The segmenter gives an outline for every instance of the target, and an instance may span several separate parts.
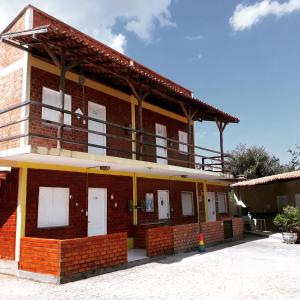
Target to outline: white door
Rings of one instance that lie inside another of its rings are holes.
[[[207,195],[207,201],[208,217],[208,221],[216,221],[216,212],[215,197],[215,193],[213,192],[208,192]]]
[[[296,207],[300,208],[300,194],[295,194],[295,207]]]
[[[88,116],[92,118],[104,121],[106,121],[106,107],[92,102],[88,102]],[[88,136],[88,143],[91,144],[102,146],[106,147],[106,136],[97,134],[95,133],[90,133],[89,131]],[[106,125],[102,123],[90,120],[88,122],[88,129],[97,132],[102,133],[106,133]],[[98,147],[88,146],[88,152],[90,153],[102,155],[106,155],[106,149],[104,148]]]
[[[276,197],[277,201],[277,207],[279,212],[281,212],[282,211],[284,207],[288,206],[288,199],[287,195],[281,195]]]
[[[156,123],[155,126],[156,131],[156,135],[162,136],[163,138],[156,137],[156,145],[159,146],[167,147],[167,140],[164,138],[167,138],[167,133],[166,126]],[[160,157],[157,157],[157,163],[167,164],[167,149],[159,147],[156,147],[156,155]]]
[[[88,236],[103,235],[107,234],[107,190],[104,188],[89,188],[88,191]]]
[[[157,192],[158,198],[158,213],[159,219],[169,219],[170,217],[170,210],[169,195],[169,191],[162,190],[158,190]]]

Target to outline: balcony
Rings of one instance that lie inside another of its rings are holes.
[[[155,163],[155,164],[177,166],[192,169],[215,173],[230,174],[228,162],[229,155],[221,152],[187,143],[180,142],[176,139],[159,135],[155,133],[137,129],[129,123],[127,126],[89,117],[88,115],[72,112],[52,106],[36,101],[29,101],[16,105],[12,106],[0,111],[0,149],[3,151],[27,145],[62,150],[76,151],[86,153],[97,153],[101,156],[108,156]],[[78,120],[70,125],[42,119],[41,108],[50,109],[57,112],[65,118],[69,115],[72,120]],[[105,130],[102,132],[90,130],[87,127],[88,122],[94,122],[104,125]],[[88,136],[91,133],[94,137],[95,143],[89,142]],[[26,112],[25,117],[21,117],[21,110]],[[101,142],[97,141],[97,136]]]

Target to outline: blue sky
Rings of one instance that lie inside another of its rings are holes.
[[[75,0],[71,2],[54,0],[50,1],[33,0],[31,3],[83,31],[90,34],[132,57],[138,61],[192,90],[196,96],[240,118],[240,124],[229,125],[225,131],[225,149],[230,150],[240,143],[263,146],[271,153],[279,157],[282,162],[287,162],[289,157],[287,150],[295,145],[300,137],[299,129],[300,111],[300,0],[275,1],[269,0],[228,0],[224,1],[214,0],[162,0],[142,1],[138,0],[110,1],[92,0],[85,2]],[[216,124],[197,124],[197,145],[218,148],[218,136]],[[1,27],[8,23],[28,1],[22,0],[0,1]]]

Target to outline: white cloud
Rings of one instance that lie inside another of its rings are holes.
[[[291,0],[283,2],[274,1],[268,0],[264,0],[251,5],[238,4],[235,9],[233,16],[230,18],[229,22],[234,31],[242,31],[246,29],[250,29],[251,27],[259,22],[266,17],[272,15],[278,17],[289,14],[295,11],[300,10],[300,0]]]
[[[197,35],[193,36],[186,36],[185,39],[189,41],[193,41],[202,40],[204,37],[201,35]]]
[[[2,30],[17,14],[24,6],[30,3],[84,32],[109,45],[119,51],[124,52],[126,48],[127,40],[126,35],[129,31],[135,34],[145,42],[151,42],[153,37],[154,31],[157,27],[164,27],[177,26],[172,20],[170,9],[171,0],[153,0],[149,1],[133,0],[109,0],[97,0],[81,1],[77,0],[69,1],[54,0],[50,1],[38,0],[0,0],[0,30]]]

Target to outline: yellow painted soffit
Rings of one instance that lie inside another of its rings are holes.
[[[18,161],[12,161],[0,159],[0,166],[5,166],[19,168],[25,168],[47,170],[63,171],[72,172],[86,173],[107,175],[122,176],[127,176],[132,177],[134,176],[134,172],[117,171],[111,170],[106,171],[97,169],[90,169],[79,167],[68,166],[62,165],[46,164],[42,163],[22,162]],[[204,183],[208,185],[221,186],[228,186],[228,183],[217,182],[204,179],[199,179],[185,178],[173,176],[167,176],[151,174],[143,173],[136,173],[136,178],[143,178],[156,179],[176,181],[191,182],[195,182]]]

